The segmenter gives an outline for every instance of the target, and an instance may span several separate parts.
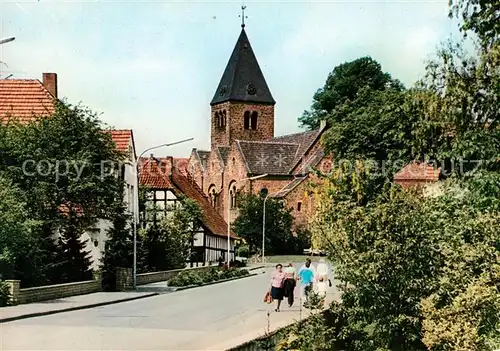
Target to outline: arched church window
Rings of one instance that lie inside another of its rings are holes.
[[[250,126],[252,130],[256,130],[257,128],[257,121],[258,113],[257,111],[253,111],[251,117],[251,124]]]
[[[208,192],[210,200],[212,206],[215,207],[217,206],[217,193],[214,185],[211,185],[209,188]]]
[[[222,127],[225,127],[227,122],[227,115],[226,110],[223,110],[222,115]]]
[[[216,111],[215,114],[215,126],[218,127],[219,127],[220,123],[220,116],[219,111]]]
[[[250,111],[245,111],[244,116],[244,129],[246,130],[250,129]]]
[[[236,208],[237,204],[237,195],[236,182],[232,181],[234,182],[230,183],[229,190],[229,196],[230,194],[229,203],[231,209],[232,209]]]

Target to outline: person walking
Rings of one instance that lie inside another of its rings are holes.
[[[305,298],[305,305],[307,305],[309,292],[312,288],[313,280],[314,282],[315,273],[311,265],[311,260],[307,259],[304,266],[299,270],[298,274],[298,278],[300,281],[300,296],[301,300]]]
[[[319,282],[322,277],[326,282],[329,278],[329,271],[328,266],[325,261],[325,259],[321,258],[316,268],[316,280]]]
[[[271,283],[271,295],[273,299],[277,301],[277,308],[274,310],[279,313],[280,309],[281,301],[283,300],[284,292],[283,286],[285,278],[285,273],[283,272],[283,268],[281,264],[277,264],[276,269],[272,276]]]
[[[294,291],[296,284],[297,275],[296,274],[296,270],[293,264],[293,263],[290,262],[284,270],[285,277],[284,284],[284,297],[287,297],[289,307],[293,307],[292,306],[294,302]]]

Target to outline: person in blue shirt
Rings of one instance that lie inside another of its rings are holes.
[[[301,299],[305,299],[307,304],[309,292],[312,287],[315,275],[315,273],[312,266],[311,265],[311,260],[307,259],[304,266],[299,270],[298,274],[298,278],[300,282],[300,293]],[[308,290],[307,287],[311,287]]]

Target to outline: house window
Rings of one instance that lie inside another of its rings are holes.
[[[227,122],[227,115],[226,110],[223,110],[222,115],[221,127],[225,127]]]
[[[297,211],[300,212],[301,210],[302,202],[299,201],[297,204]]]
[[[245,111],[244,116],[244,129],[246,130],[250,129],[250,111]]]
[[[125,177],[125,166],[123,163],[120,167],[120,175],[119,179],[122,181],[124,181]]]
[[[250,126],[252,130],[256,130],[257,128],[257,118],[258,114],[257,111],[253,111],[251,117],[251,121]]]

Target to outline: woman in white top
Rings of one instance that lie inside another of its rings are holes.
[[[316,268],[316,279],[319,283],[321,277],[322,279],[326,281],[328,280],[329,273],[328,266],[323,258],[321,258]]]
[[[324,259],[320,259],[318,264],[316,268],[316,291],[319,297],[323,298],[323,303],[326,303],[325,299],[329,282],[329,274],[328,265],[326,264]]]

